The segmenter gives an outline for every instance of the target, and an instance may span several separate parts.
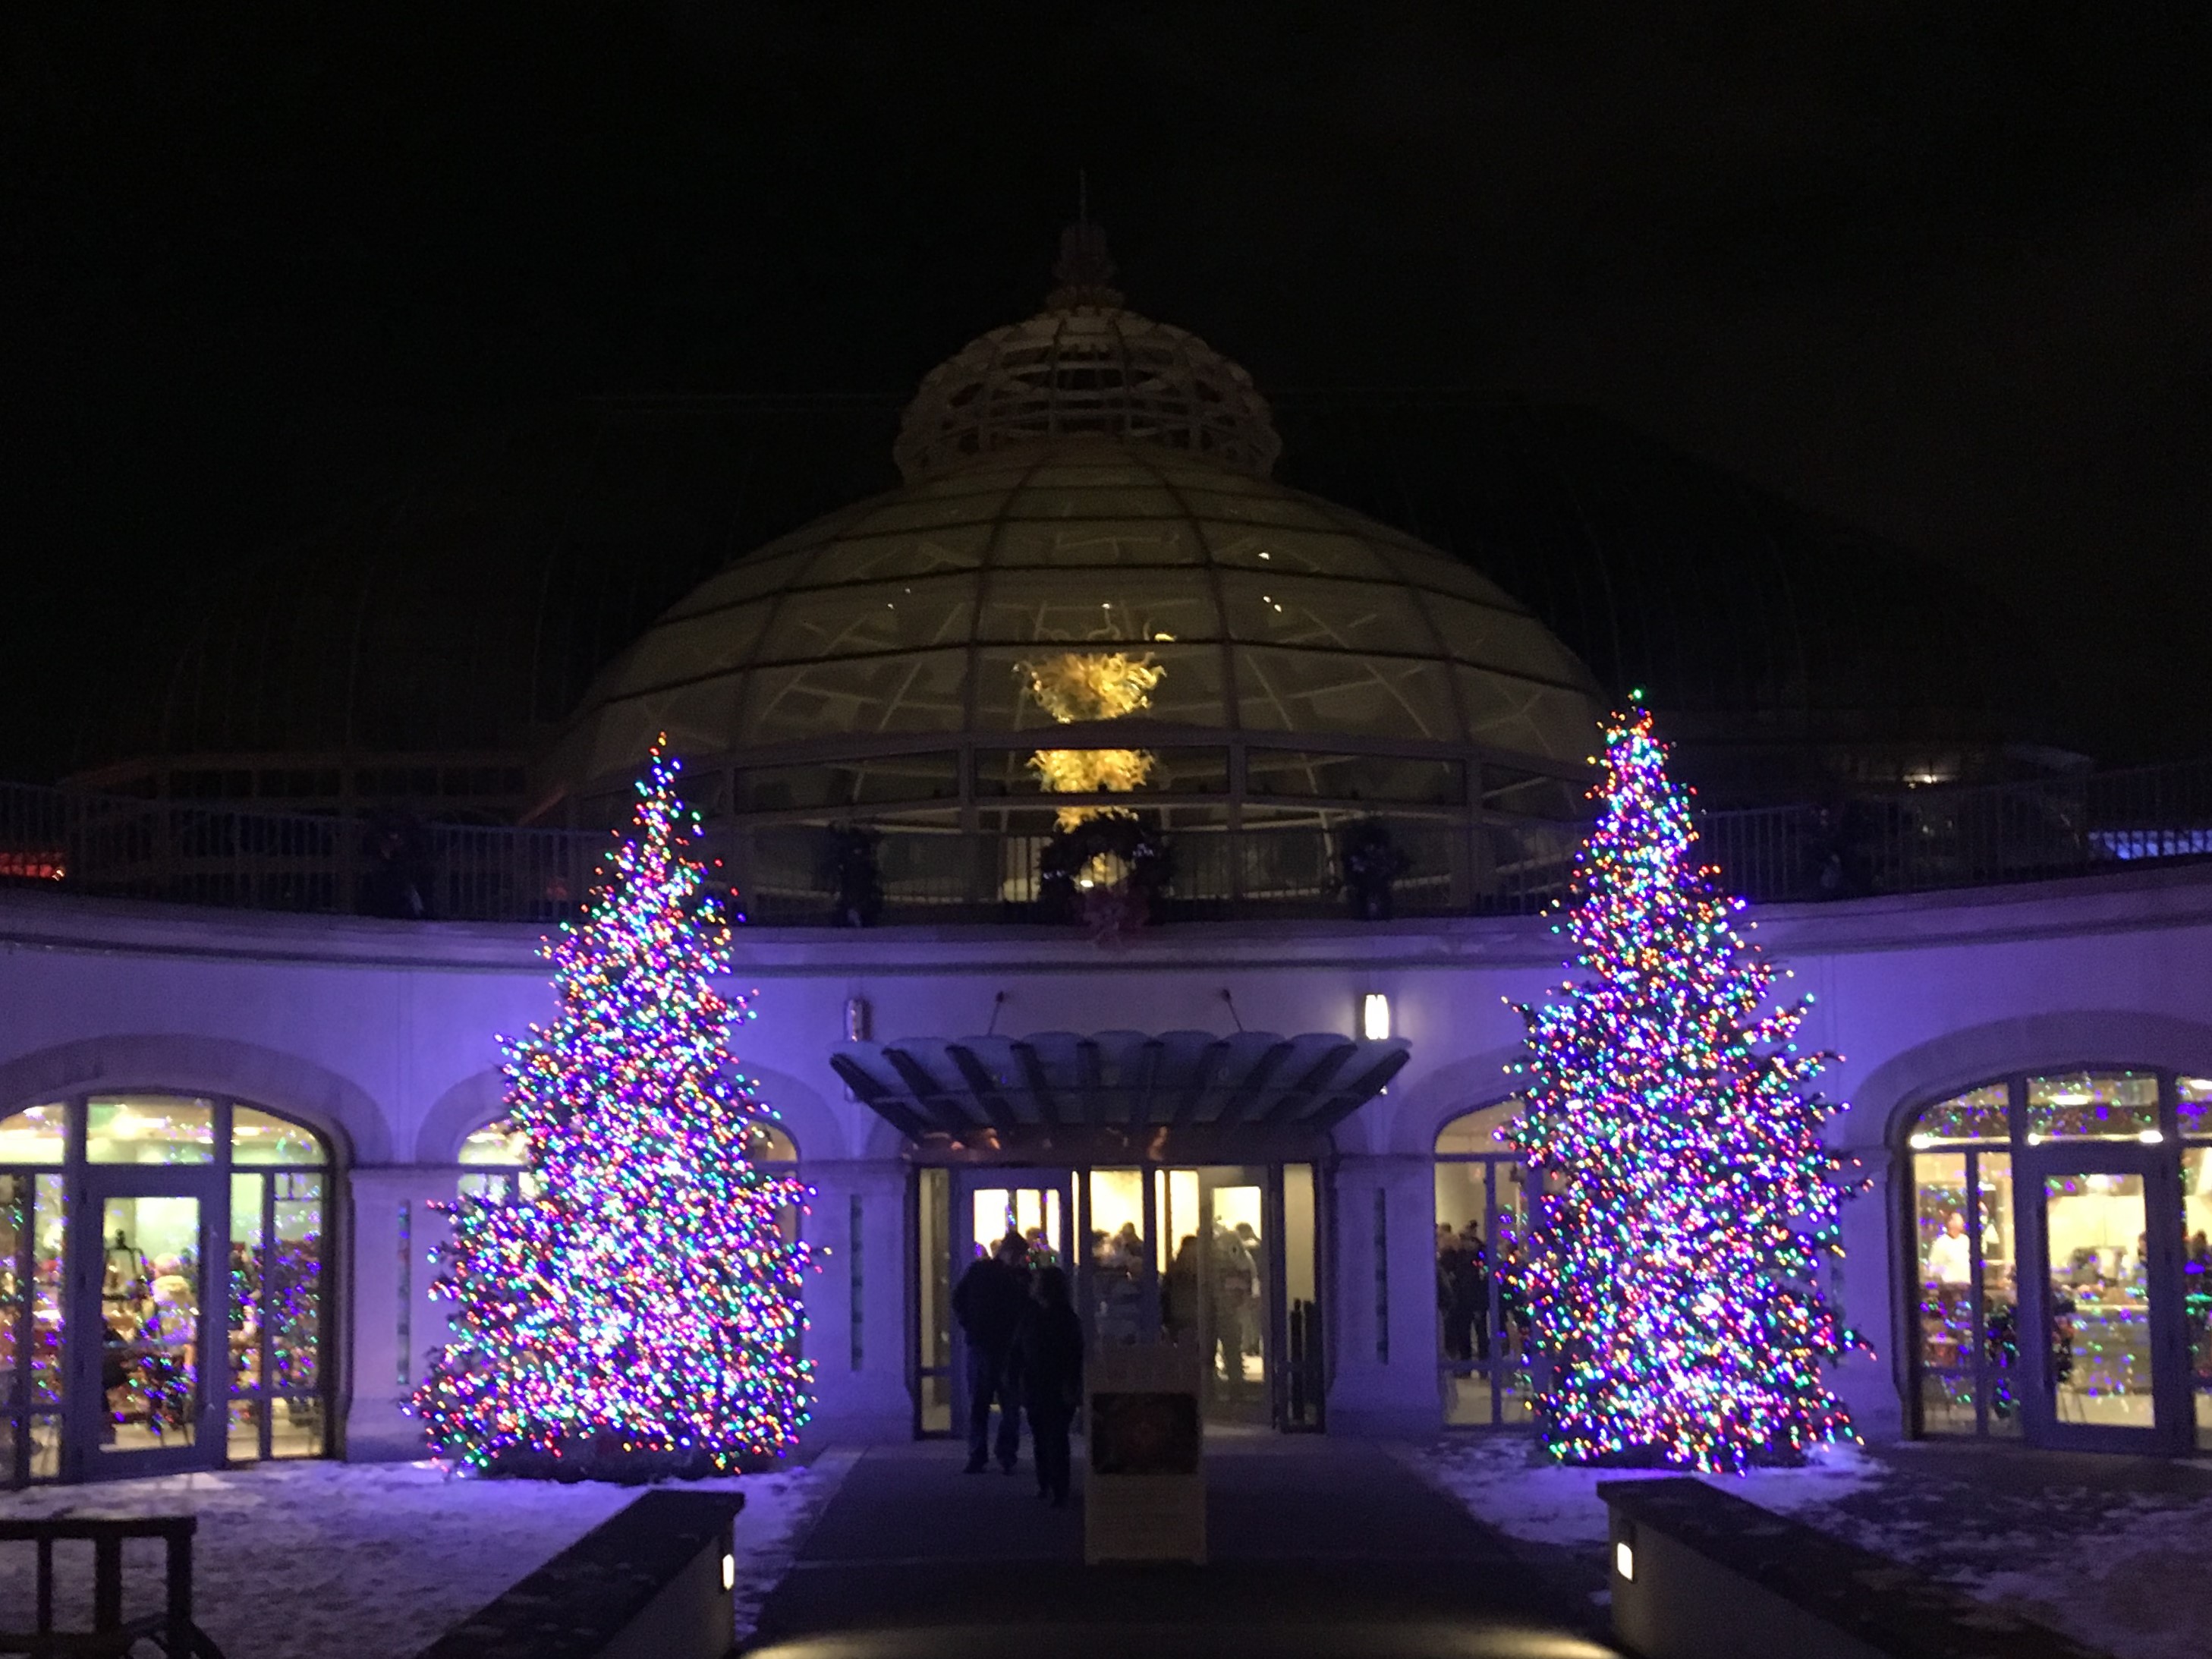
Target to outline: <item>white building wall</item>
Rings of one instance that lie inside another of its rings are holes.
[[[735,1033],[734,1048],[789,1127],[819,1194],[808,1236],[828,1249],[809,1304],[825,1431],[902,1437],[912,1423],[905,1382],[908,1263],[904,1182],[896,1134],[847,1097],[827,1059],[844,1035],[848,999],[865,999],[876,1038],[1061,1030],[1352,1030],[1358,995],[1384,990],[1413,1059],[1389,1091],[1339,1129],[1329,1295],[1333,1426],[1409,1433],[1437,1422],[1428,1153],[1443,1121],[1500,1097],[1522,1027],[1509,1006],[1560,981],[1559,939],[1534,919],[1169,927],[1120,949],[1100,949],[1063,930],[1021,927],[848,933],[740,931],[735,990],[758,989],[757,1018]],[[497,1112],[496,1036],[552,1012],[531,929],[216,913],[12,892],[0,896],[0,1114],[79,1089],[135,1086],[227,1091],[325,1127],[349,1164],[342,1372],[350,1393],[347,1448],[356,1457],[413,1455],[412,1426],[400,1412],[398,1205],[412,1218],[409,1377],[442,1327],[423,1259],[439,1224],[424,1206],[450,1194],[460,1139]],[[1874,1182],[1847,1210],[1840,1296],[1877,1352],[1841,1367],[1838,1382],[1869,1433],[1898,1431],[1905,1313],[1892,1252],[1891,1147],[1907,1109],[2006,1070],[2104,1061],[2212,1073],[2212,872],[2187,868],[1980,891],[1769,911],[1759,937],[1819,999],[1804,1039],[1843,1051],[1827,1091],[1852,1103],[1835,1128]],[[1386,1199],[1389,1354],[1376,1347],[1374,1203]],[[852,1363],[851,1201],[861,1200],[860,1364]]]

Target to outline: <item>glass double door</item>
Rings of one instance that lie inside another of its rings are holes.
[[[2020,1155],[2018,1303],[2027,1387],[2022,1404],[2031,1438],[2057,1448],[2185,1453],[2195,1437],[2189,1310],[2178,1216],[2180,1200],[2174,1158],[2168,1146],[2046,1146]]]
[[[964,1430],[967,1414],[965,1339],[948,1316],[952,1290],[969,1265],[1011,1237],[1018,1240],[1030,1269],[1054,1265],[1066,1270],[1091,1346],[1165,1339],[1191,1345],[1202,1355],[1203,1407],[1212,1421],[1317,1427],[1321,1407],[1321,1335],[1316,1292],[1314,1182],[1310,1165],[1060,1170],[961,1169],[947,1172],[945,1209],[938,1213],[930,1196],[938,1171],[924,1171],[922,1200],[922,1323],[919,1398],[923,1427]],[[949,1272],[939,1278],[930,1260],[940,1240],[950,1246]],[[949,1397],[950,1413],[932,1412],[932,1399]]]

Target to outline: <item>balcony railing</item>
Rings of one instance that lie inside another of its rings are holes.
[[[611,840],[605,833],[526,828],[361,822],[0,784],[0,884],[246,909],[546,924],[573,914]],[[1804,901],[2027,881],[2212,855],[2212,762],[2000,785],[1921,788],[1840,803],[1707,813],[1702,817],[1703,850],[1726,886],[1758,902]],[[1473,820],[1382,811],[1406,867],[1390,890],[1394,915],[1513,914],[1540,910],[1564,894],[1583,824],[1497,815]],[[1155,900],[1154,921],[1348,915],[1341,860],[1346,823],[1316,822],[1169,833],[1172,873]],[[875,850],[883,923],[1043,920],[1048,908],[1038,877],[1043,836],[883,827]],[[830,833],[815,826],[721,824],[710,828],[708,847],[750,922],[783,926],[830,925],[841,907]]]

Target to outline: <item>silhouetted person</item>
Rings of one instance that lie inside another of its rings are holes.
[[[969,1411],[968,1474],[982,1473],[991,1449],[990,1411],[995,1398],[1001,1413],[995,1446],[996,1459],[1007,1474],[1012,1474],[1018,1456],[1019,1407],[1012,1390],[1013,1345],[1029,1300],[1026,1268],[1027,1247],[1018,1236],[1010,1232],[991,1255],[979,1258],[968,1267],[952,1294],[953,1310],[966,1339],[966,1378]]]
[[[1014,1364],[1030,1419],[1039,1496],[1049,1498],[1055,1508],[1066,1505],[1071,1478],[1070,1428],[1080,1399],[1084,1340],[1080,1321],[1071,1305],[1066,1273],[1056,1267],[1047,1267],[1037,1273],[1033,1298],[1024,1316],[1016,1337]]]

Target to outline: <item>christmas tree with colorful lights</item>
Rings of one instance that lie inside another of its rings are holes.
[[[803,1207],[805,1188],[756,1167],[748,1149],[769,1113],[731,1067],[728,1028],[749,1010],[713,988],[730,967],[730,928],[695,850],[699,822],[676,792],[679,767],[662,740],[637,785],[634,822],[602,869],[585,915],[545,944],[559,1010],[550,1024],[504,1042],[507,1121],[528,1139],[531,1170],[508,1190],[459,1199],[435,1293],[453,1304],[448,1344],[435,1354],[412,1403],[436,1455],[484,1474],[627,1480],[702,1475],[751,1466],[790,1449],[808,1417],[810,1370],[797,1352],[807,1249],[782,1237],[778,1214]]]
[[[1856,1344],[1841,1328],[1819,1284],[1822,1264],[1840,1253],[1841,1161],[1822,1139],[1832,1108],[1807,1085],[1834,1055],[1799,1050],[1793,1040],[1812,998],[1771,1006],[1777,969],[1737,926],[1744,902],[1723,895],[1698,857],[1687,791],[1670,781],[1649,713],[1638,708],[1607,729],[1599,820],[1577,858],[1572,904],[1561,921],[1580,974],[1540,1006],[1523,1006],[1530,1057],[1518,1067],[1526,1106],[1514,1133],[1541,1194],[1522,1277],[1539,1360],[1538,1414],[1547,1449],[1559,1461],[1720,1470],[1802,1461],[1811,1447],[1852,1437],[1847,1413],[1824,1385],[1823,1365]]]

